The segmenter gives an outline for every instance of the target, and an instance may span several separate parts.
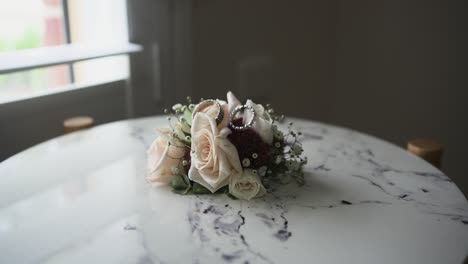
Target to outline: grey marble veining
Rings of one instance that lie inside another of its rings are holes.
[[[302,142],[309,162],[305,169],[306,185],[300,188],[293,183],[274,186],[274,191],[263,198],[250,201],[233,200],[224,195],[203,195],[183,196],[172,193],[168,187],[153,188],[145,182],[145,150],[156,136],[156,127],[167,126],[164,118],[158,117],[113,123],[57,138],[34,147],[0,163],[0,263],[310,263],[461,263],[468,253],[468,203],[456,186],[448,177],[424,161],[395,146],[368,135],[328,125],[293,118],[295,125],[303,134]]]

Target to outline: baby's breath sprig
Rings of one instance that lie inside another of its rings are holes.
[[[303,157],[303,148],[299,138],[302,134],[301,132],[296,132],[293,128],[294,123],[290,122],[287,127],[288,130],[286,134],[279,130],[275,123],[272,127],[273,133],[273,145],[270,154],[270,161],[268,166],[268,170],[264,178],[266,182],[272,179],[285,183],[289,181],[290,179],[295,181],[300,185],[304,185],[304,178],[303,167],[307,162],[307,157]],[[271,114],[273,120],[278,120],[282,119],[281,116],[275,115],[273,110]],[[268,106],[267,104],[267,109],[272,109]]]
[[[192,120],[192,113],[196,105],[192,104],[192,100],[189,96],[185,99],[187,100],[187,104],[183,104],[179,103],[172,106],[171,109],[164,109],[164,113],[168,115],[169,126],[172,131],[172,134],[175,139],[176,140],[182,143],[186,146],[190,148],[191,144],[191,133],[190,135]]]
[[[178,143],[182,143],[182,147],[190,150],[191,144],[191,134],[192,116],[195,106],[192,102],[192,99],[189,95],[186,99],[187,103],[183,104],[179,103],[172,106],[171,109],[165,109],[164,112],[167,116],[172,133],[173,140]],[[173,179],[171,183],[174,192],[181,194],[187,194],[191,193],[198,194],[210,193],[209,190],[197,183],[191,181],[186,173],[185,168],[190,162],[184,157],[179,159],[179,163],[172,168],[172,173],[180,177]],[[184,167],[184,171],[180,169]]]
[[[279,122],[283,121],[284,117],[284,115],[282,114],[277,114],[274,109],[270,104],[266,104],[265,107],[265,109],[272,119],[273,123],[278,122]]]

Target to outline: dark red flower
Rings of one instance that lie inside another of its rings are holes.
[[[268,164],[270,157],[270,146],[262,140],[260,136],[257,132],[250,128],[243,130],[235,130],[231,128],[232,133],[227,137],[236,148],[238,152],[241,163],[244,159],[248,158],[250,160],[250,164],[249,168],[257,169]],[[244,123],[243,122],[242,118],[238,118],[233,121],[233,125],[240,126]],[[258,154],[256,158],[254,158],[254,153]]]

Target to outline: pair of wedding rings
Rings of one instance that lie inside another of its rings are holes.
[[[232,129],[240,131],[252,127],[253,123],[254,123],[256,114],[254,110],[251,106],[245,105],[239,105],[234,109],[230,115],[229,120],[229,124]],[[197,113],[203,110],[212,105],[216,105],[217,109],[216,124],[220,124],[224,118],[224,111],[223,111],[220,103],[217,100],[209,99],[201,102],[194,108],[192,116],[194,118]],[[247,110],[252,113],[251,117],[248,122],[240,126],[233,124],[233,120],[238,113],[246,111]]]

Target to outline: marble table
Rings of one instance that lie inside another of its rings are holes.
[[[300,188],[293,184],[285,185],[263,198],[248,202],[231,199],[225,195],[182,196],[171,192],[169,188],[153,188],[145,182],[145,150],[156,136],[155,128],[167,125],[163,116],[107,124],[84,131],[62,136],[31,148],[0,163],[0,263],[245,263],[461,263],[468,253],[468,204],[464,196],[448,177],[424,161],[393,145],[368,135],[333,126],[293,118],[297,128],[303,132],[304,148],[309,161],[306,171],[306,185]]]

